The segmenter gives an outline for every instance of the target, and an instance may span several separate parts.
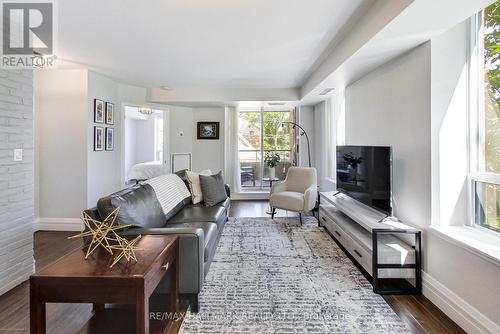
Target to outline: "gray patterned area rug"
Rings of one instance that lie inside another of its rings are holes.
[[[200,312],[196,314],[188,312],[179,333],[388,333],[410,333],[409,328],[393,311],[380,295],[374,294],[370,284],[329,236],[317,224],[315,218],[307,217],[302,227],[298,226],[298,219],[288,218],[243,218],[231,219],[226,225],[200,297]]]

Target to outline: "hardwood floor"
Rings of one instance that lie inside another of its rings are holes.
[[[25,282],[0,297],[0,333],[11,334],[29,333],[29,283]],[[88,304],[47,304],[47,333],[62,334],[77,333],[82,326],[89,320],[92,315],[92,307]],[[74,234],[74,232],[36,232],[34,238],[34,253],[37,271],[68,252],[77,248],[81,247],[82,243],[81,239],[67,240],[68,236]]]
[[[386,301],[401,318],[406,321],[414,333],[466,333],[424,296],[384,296]],[[25,282],[0,297],[0,334],[20,334],[29,333],[29,284]],[[92,310],[91,305],[83,304],[48,304],[47,309],[47,333],[56,334],[63,334],[80,333],[80,331],[92,316]],[[71,250],[81,247],[81,240],[67,240],[68,236],[74,234],[73,232],[35,232],[34,251],[37,269],[42,268]],[[233,201],[230,214],[233,217],[267,217],[268,201]],[[296,214],[278,210],[277,216],[297,217]],[[170,333],[176,333],[181,325],[177,322]]]

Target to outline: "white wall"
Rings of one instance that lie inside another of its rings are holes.
[[[383,66],[346,88],[346,110],[345,121],[346,145],[368,145],[393,146],[393,204],[394,214],[405,222],[416,226],[425,227],[430,223],[430,174],[431,163],[430,158],[431,149],[430,142],[430,43],[423,45]]]
[[[193,108],[173,106],[169,106],[170,116],[170,133],[171,153],[193,153],[193,144],[195,136],[195,126],[193,126],[194,119],[193,112]]]
[[[87,207],[94,206],[99,198],[105,195],[118,191],[121,187],[121,127],[122,117],[121,102],[118,97],[118,84],[110,78],[89,70],[88,75],[88,107],[87,146]],[[94,126],[110,127],[114,129],[114,151],[93,151],[93,142]],[[106,125],[94,123],[94,98],[107,102],[114,103],[115,107],[114,112],[114,125]]]
[[[37,153],[36,174],[35,182],[38,190],[36,196],[37,216],[50,219],[71,217],[78,218],[87,204],[87,125],[88,121],[87,112],[87,70],[34,70],[35,121],[36,136],[35,141],[35,149]]]
[[[433,39],[431,43],[432,78],[431,82],[432,98],[431,104],[432,112],[432,168],[433,222],[440,225],[466,225],[468,220],[467,199],[468,153],[468,108],[467,45],[467,38],[468,30],[467,21],[458,25],[444,34]]]
[[[223,133],[219,133],[219,140],[200,140],[196,139],[197,133],[196,129],[198,121],[215,121],[220,122],[220,131],[224,131],[224,127],[225,115],[224,108],[217,107],[213,108],[194,108],[193,121],[192,128],[193,126],[193,136],[194,140],[193,147],[193,171],[200,171],[206,169],[210,169],[214,174],[224,169],[224,141],[225,139]]]
[[[37,213],[40,227],[44,229],[79,229],[81,225],[80,218],[83,210],[96,204],[96,199],[121,189],[122,162],[122,101],[134,103],[144,103],[147,89],[123,84],[103,75],[83,69],[79,70],[66,70],[42,70],[34,72],[35,116],[37,163],[36,162]],[[114,151],[93,151],[93,130],[94,125],[114,127]],[[93,114],[94,97],[115,104],[114,125],[95,124]]]
[[[154,161],[156,161],[155,151],[156,131],[155,126],[157,118],[163,118],[163,115],[159,114],[154,114],[149,116],[145,119],[141,119],[134,117],[125,116],[124,121],[124,130],[125,132],[123,149],[125,150],[124,160],[125,158],[125,176],[129,172],[130,168],[136,164]],[[167,142],[170,138],[166,138]]]
[[[169,106],[170,116],[170,133],[171,153],[192,153],[192,171],[200,171],[206,169],[210,169],[214,174],[224,169],[224,135],[225,109],[221,107],[194,108],[174,106]],[[220,122],[220,132],[219,140],[197,140],[197,121],[216,121]]]
[[[136,120],[136,140],[135,144],[136,156],[136,163],[149,162],[155,160],[155,116],[151,115],[145,121]]]

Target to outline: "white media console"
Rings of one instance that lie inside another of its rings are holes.
[[[374,292],[384,294],[421,294],[421,231],[402,223],[395,218],[386,215],[355,200],[350,197],[336,191],[320,193],[319,224],[327,229],[330,234],[372,278]]]

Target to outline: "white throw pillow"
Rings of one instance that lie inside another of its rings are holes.
[[[199,175],[205,175],[209,176],[213,174],[212,173],[211,171],[207,169],[202,171],[198,173],[190,171],[186,171],[186,175],[189,182],[193,205],[199,203],[204,200],[203,199],[202,191],[201,189]]]

